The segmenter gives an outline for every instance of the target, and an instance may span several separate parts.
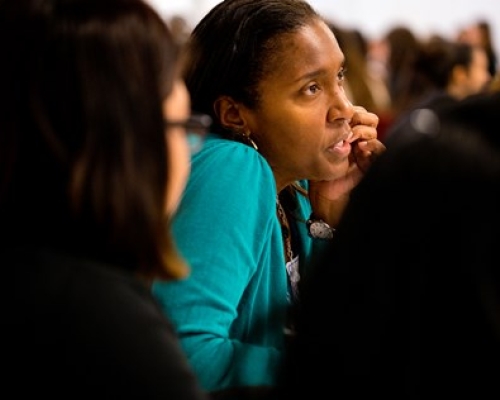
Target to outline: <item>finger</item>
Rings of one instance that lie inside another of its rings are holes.
[[[356,160],[356,162],[360,165],[361,169],[365,171],[371,164],[377,158],[387,149],[384,144],[377,140],[372,140],[370,141],[359,141],[353,150]]]
[[[379,118],[376,114],[369,112],[365,111],[363,111],[355,112],[352,118],[350,123],[351,127],[357,126],[360,125],[366,125],[366,126],[375,128],[377,127],[379,122]]]
[[[356,105],[354,105],[353,108],[355,113],[364,113],[368,112],[367,109],[362,106]]]
[[[356,125],[351,128],[351,129],[353,133],[353,141],[356,140],[360,139],[367,140],[376,139],[378,134],[378,133],[375,127],[373,127],[365,125]]]
[[[371,139],[373,140],[362,140],[357,142],[354,150],[358,150],[363,152],[379,154],[383,153],[386,149],[385,145],[383,143],[376,139]]]

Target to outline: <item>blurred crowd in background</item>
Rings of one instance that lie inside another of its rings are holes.
[[[384,142],[396,127],[404,120],[410,112],[421,105],[429,106],[450,101],[459,100],[482,91],[494,91],[500,89],[500,76],[495,44],[490,22],[484,19],[477,19],[458,29],[452,37],[430,32],[424,37],[407,25],[399,24],[389,26],[384,34],[379,38],[373,38],[358,28],[331,21],[330,25],[346,57],[346,89],[352,102],[376,113],[381,118],[378,128],[379,138]],[[178,13],[167,18],[167,22],[176,36],[179,44],[184,44],[190,33],[192,28],[187,19]]]

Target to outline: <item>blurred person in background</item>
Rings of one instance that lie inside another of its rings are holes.
[[[391,121],[391,105],[390,96],[385,77],[378,73],[376,73],[369,62],[369,49],[371,41],[358,29],[350,29],[331,22],[329,22],[330,27],[334,33],[337,40],[346,57],[345,67],[347,72],[344,83],[344,89],[351,102],[374,112],[379,118],[379,123],[377,127],[378,135],[379,140],[383,140],[387,123]]]
[[[468,43],[472,45],[482,47],[486,52],[488,60],[488,70],[491,76],[495,76],[498,72],[498,58],[493,41],[492,26],[487,20],[479,20],[460,30],[457,36],[457,40],[460,42]]]
[[[176,14],[169,18],[167,21],[168,26],[172,33],[177,44],[181,47],[185,45],[189,37],[192,30],[187,20],[183,16]]]
[[[411,28],[403,25],[392,26],[383,36],[382,41],[386,50],[386,74],[387,84],[391,101],[392,121],[395,121],[402,113],[406,112],[409,107],[413,102],[415,98],[421,94],[421,87],[419,82],[415,80],[414,64],[420,50],[420,38],[415,34]]]
[[[409,110],[401,115],[392,125],[386,135],[385,143],[390,145],[396,135],[405,135],[412,132],[403,126],[409,123],[411,119],[417,118],[420,110],[433,109],[444,107],[481,92],[486,92],[491,81],[491,77],[488,71],[488,61],[486,53],[482,47],[448,40],[438,36],[434,36],[422,44],[421,49],[415,62],[415,80],[420,82],[421,94],[414,100],[414,104],[409,106]]]

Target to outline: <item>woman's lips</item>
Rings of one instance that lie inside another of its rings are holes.
[[[350,153],[351,149],[351,144],[353,134],[351,130],[348,135],[343,139],[328,148],[328,151],[334,152],[338,154],[343,156],[347,156]]]

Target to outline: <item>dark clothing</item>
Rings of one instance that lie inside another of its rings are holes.
[[[19,398],[31,394],[52,399],[98,398],[117,399],[206,399],[192,373],[172,327],[157,305],[145,283],[133,276],[114,267],[47,250],[17,249],[1,253],[0,263],[9,278],[5,282],[7,296],[2,303],[2,331],[4,336],[2,353],[3,375],[10,390],[3,389]]]
[[[387,147],[391,146],[396,142],[401,142],[401,140],[412,139],[407,136],[414,132],[413,129],[419,130],[418,127],[414,126],[418,122],[417,117],[419,111],[425,109],[436,111],[452,106],[459,101],[444,91],[437,91],[437,90],[429,93],[424,97],[413,107],[398,118],[387,131],[384,137],[384,143]]]
[[[301,281],[301,306],[295,338],[283,374],[283,399],[331,397],[344,400],[378,398],[399,400],[422,399],[497,399],[500,373],[500,274],[498,259],[498,239],[500,191],[500,136],[495,126],[500,108],[500,93],[492,95],[470,97],[436,114],[440,126],[437,134],[425,135],[414,131],[412,141],[389,148],[372,165],[358,186],[351,192],[349,202],[337,227],[335,237]]]

